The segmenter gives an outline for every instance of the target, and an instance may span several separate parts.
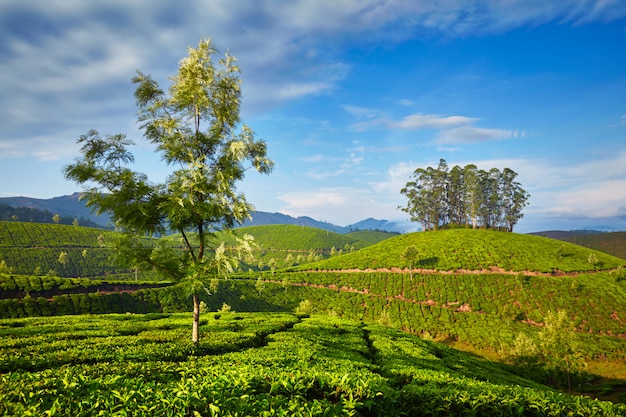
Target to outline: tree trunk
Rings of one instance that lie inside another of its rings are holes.
[[[199,342],[199,328],[200,306],[200,302],[198,294],[194,292],[193,297],[193,314],[192,337],[192,342],[197,345]]]

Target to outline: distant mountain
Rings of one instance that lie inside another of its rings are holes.
[[[412,232],[420,230],[419,226],[415,223],[407,221],[403,222],[395,221],[372,219],[374,218],[369,218],[345,227],[350,230],[378,230],[382,231],[403,233]]]
[[[246,220],[241,226],[254,226],[278,224],[285,224],[303,226],[313,227],[334,232],[343,234],[348,233],[351,231],[344,227],[338,226],[331,223],[318,221],[306,216],[294,218],[294,217],[280,213],[272,213],[259,211],[251,212],[252,220]]]
[[[377,230],[404,233],[417,230],[415,223],[405,222],[396,222],[369,218],[347,226],[340,226],[330,223],[316,220],[306,216],[296,218],[285,214],[258,211],[251,213],[252,220],[246,220],[242,226],[281,224],[286,224],[313,227],[338,233],[344,234],[359,230]],[[104,227],[110,227],[110,218],[106,215],[97,215],[89,208],[85,207],[85,202],[79,200],[80,192],[75,194],[45,199],[41,199],[26,197],[16,197],[0,198],[0,203],[13,207],[25,207],[48,211],[52,213],[70,217],[85,218]]]
[[[527,233],[530,234],[560,240],[568,241],[578,236],[585,235],[592,235],[596,234],[607,233],[602,231],[586,229],[584,230],[574,230],[566,231],[556,230],[552,230],[537,232]]]
[[[85,206],[85,201],[79,201],[80,193],[46,199],[41,199],[26,197],[10,197],[0,198],[0,204],[4,204],[15,208],[24,207],[50,212],[64,217],[83,218],[91,221],[103,227],[110,227],[110,218],[106,215],[97,215],[89,208]]]
[[[575,230],[571,231],[547,231],[534,233],[530,233],[536,235],[564,241],[604,252],[621,258],[626,260],[626,232],[601,232],[594,230]]]

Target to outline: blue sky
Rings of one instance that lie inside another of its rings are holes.
[[[195,0],[183,2],[150,0],[132,1],[2,0],[0,8],[0,197],[21,196],[48,198],[80,191],[76,185],[64,180],[61,169],[79,155],[76,139],[92,127],[104,134],[125,133],[136,141],[136,168],[157,181],[164,178],[168,170],[138,132],[131,80],[137,69],[153,76],[166,88],[188,46],[195,46],[202,36],[210,37],[217,48],[238,58],[243,80],[243,119],[267,144],[276,169],[270,176],[250,174],[239,186],[257,210],[311,217],[344,226],[366,218],[401,220],[406,216],[396,208],[407,203],[399,191],[418,167],[436,166],[441,157],[451,166],[473,163],[482,169],[509,167],[518,173],[518,179],[532,196],[516,231],[527,232],[554,229],[600,228],[626,230],[626,2],[620,0],[398,1],[298,0],[291,1]]]

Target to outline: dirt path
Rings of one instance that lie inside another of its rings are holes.
[[[581,274],[604,272],[610,272],[616,269],[606,270],[582,271],[565,272],[558,270],[551,272],[544,272],[524,270],[525,271],[511,271],[496,267],[490,267],[489,269],[471,270],[466,269],[442,270],[418,268],[414,268],[412,271],[407,268],[401,268],[393,267],[391,268],[344,269],[338,270],[305,270],[297,272],[314,273],[390,273],[410,274],[411,272],[415,274],[437,274],[442,275],[477,274],[494,274],[515,275],[522,274],[526,276],[545,276],[549,277],[566,276],[577,276]]]

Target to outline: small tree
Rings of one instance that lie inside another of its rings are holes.
[[[258,292],[259,296],[262,294],[265,289],[265,282],[259,277],[256,282],[255,287]]]
[[[588,257],[588,261],[592,266],[594,269],[597,263],[598,263],[598,259],[596,254],[594,253],[590,253]]]
[[[62,264],[62,265],[64,269],[68,261],[69,257],[68,253],[63,251],[64,252],[61,252],[58,258],[58,262]]]
[[[557,313],[549,312],[544,319],[544,327],[539,335],[539,345],[541,353],[546,364],[550,367],[565,374],[567,381],[568,392],[572,393],[571,380],[572,374],[586,367],[586,363],[579,347],[574,328],[564,310]]]
[[[192,341],[199,342],[200,294],[207,280],[223,278],[238,265],[238,259],[226,253],[225,244],[214,239],[215,231],[228,230],[248,217],[252,207],[236,189],[237,184],[250,167],[261,173],[270,173],[274,164],[266,156],[266,142],[257,139],[249,127],[240,123],[241,82],[235,58],[227,54],[216,65],[212,58],[217,52],[209,39],[202,39],[196,48],[188,48],[188,56],[180,61],[178,73],[172,77],[168,95],[150,76],[139,71],[133,80],[140,124],[146,139],[154,145],[164,161],[175,169],[162,184],[151,182],[145,174],[131,170],[128,166],[135,161],[128,149],[134,143],[121,134],[102,138],[94,129],[79,138],[82,157],[64,169],[66,178],[81,184],[96,184],[84,194],[88,206],[96,208],[99,213],[108,212],[117,227],[126,236],[116,244],[117,252],[132,265],[156,269],[177,281],[193,301]],[[146,242],[145,235],[160,235],[169,230],[180,232],[184,243],[182,251],[170,247],[163,242]],[[236,239],[243,252],[249,253],[251,249],[251,235]]]
[[[3,261],[0,261],[0,274],[4,274],[8,275],[12,273],[12,268],[8,266],[5,260],[1,260]]]
[[[61,216],[58,214],[54,214],[52,218],[52,219],[55,224],[59,224],[59,223],[61,220]]]
[[[410,277],[411,282],[413,279],[413,269],[414,263],[417,259],[419,254],[417,248],[413,245],[406,247],[404,251],[401,255],[404,260],[408,262],[409,265]]]

